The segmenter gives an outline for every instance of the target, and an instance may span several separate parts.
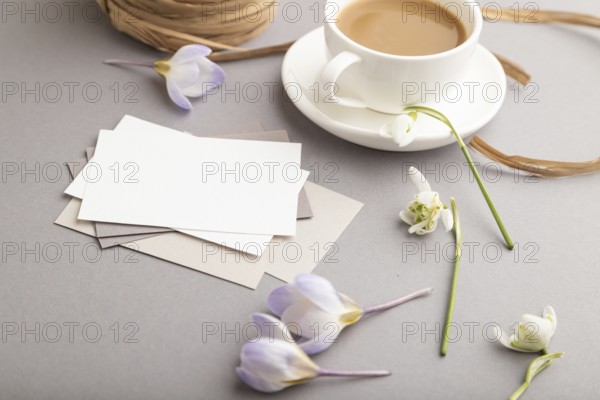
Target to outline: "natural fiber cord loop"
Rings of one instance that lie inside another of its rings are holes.
[[[516,155],[508,155],[496,149],[477,136],[473,136],[468,145],[486,157],[508,167],[534,175],[549,178],[567,177],[600,172],[600,158],[591,161],[575,162],[569,162],[537,159]],[[500,12],[491,10],[483,15],[486,20],[498,20],[519,23],[550,23],[569,24],[596,28],[600,28],[600,18],[591,15],[576,13],[538,10],[534,13],[529,10],[501,9]],[[503,66],[509,75],[522,84],[529,82],[529,76],[525,71],[513,70],[509,71],[503,61]],[[502,58],[497,56],[502,63]]]

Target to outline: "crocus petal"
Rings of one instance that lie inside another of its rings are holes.
[[[183,94],[177,85],[168,77],[166,77],[166,81],[167,89],[169,96],[174,103],[180,107],[186,110],[191,110],[192,106],[190,102]]]
[[[225,79],[225,74],[223,69],[215,63],[205,58],[197,61],[197,65],[199,69],[199,79],[191,85],[184,88],[183,92],[186,96],[193,97],[202,97],[208,89],[213,89],[221,85]]]
[[[169,79],[175,83],[183,92],[183,89],[191,85],[192,85],[200,79],[200,71],[198,66],[194,63],[188,63],[179,65],[171,66],[170,70],[164,76]]]
[[[418,192],[432,192],[430,184],[428,182],[418,169],[411,166],[408,172],[410,178],[413,183],[417,188]]]
[[[279,381],[265,379],[259,376],[253,374],[248,370],[241,367],[236,367],[236,372],[239,378],[248,385],[254,389],[262,392],[269,393],[276,392],[281,390],[289,386],[289,384],[285,384]]]
[[[344,313],[344,307],[338,295],[336,290],[330,282],[324,278],[315,274],[301,273],[296,276],[294,282],[295,286],[301,294],[322,309],[331,313]]]
[[[328,335],[329,333],[338,332],[345,326],[340,320],[341,314],[332,314],[323,310],[311,303],[306,302],[298,302],[287,308],[280,318],[286,325],[290,332],[295,334],[313,340],[317,334],[323,334]]]
[[[292,304],[303,299],[303,295],[292,285],[286,285],[279,287],[272,291],[267,298],[267,302],[270,309],[276,316],[281,316],[285,310],[287,308]]]
[[[266,314],[260,313],[253,313],[250,317],[251,321],[256,324],[260,338],[276,339],[293,342],[293,337],[283,322],[278,319]]]
[[[363,308],[352,299],[345,295],[340,293],[340,297],[343,303],[346,310],[344,314],[340,316],[340,321],[343,326],[347,326],[353,324],[357,322],[361,319],[364,314]]]
[[[446,232],[451,230],[452,229],[454,224],[453,215],[451,211],[451,210],[447,209],[447,208],[443,210],[441,215],[442,221],[446,230]]]
[[[308,355],[311,355],[319,353],[327,349],[336,342],[336,339],[339,333],[340,332],[327,335],[322,334],[317,337],[313,339],[309,339],[299,342],[298,344],[303,351]]]
[[[211,54],[212,50],[206,46],[197,44],[193,45],[187,45],[180,48],[172,57],[169,61],[170,65],[176,65],[189,62],[195,60],[205,57]]]
[[[308,378],[316,376],[318,368],[296,344],[280,340],[258,340],[260,341],[247,343],[243,346],[241,354],[241,363],[242,368],[252,371],[255,376],[259,376],[267,379],[278,380],[282,382]]]
[[[342,293],[339,293],[340,300],[341,300],[346,310],[346,313],[358,310],[362,310],[362,309],[358,303],[357,303],[352,299],[346,295]]]
[[[399,214],[399,216],[401,219],[401,220],[410,225],[412,225],[416,222],[414,214],[406,210],[402,210]]]

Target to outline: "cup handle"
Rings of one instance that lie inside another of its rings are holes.
[[[337,81],[342,73],[350,66],[362,61],[362,59],[357,55],[348,51],[343,51],[337,55],[326,65],[321,74],[320,81],[324,85],[325,99],[328,103],[336,103],[345,107],[358,108],[367,108],[367,105],[362,100],[336,96],[338,86]]]

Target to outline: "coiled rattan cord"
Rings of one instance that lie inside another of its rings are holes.
[[[254,38],[267,28],[274,15],[275,2],[258,2],[253,0],[98,0],[100,6],[115,28],[161,51],[173,52],[184,45],[193,43],[206,45],[216,50],[235,50],[237,45]]]

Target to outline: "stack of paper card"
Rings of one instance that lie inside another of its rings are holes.
[[[198,137],[127,116],[112,130],[100,131],[95,149],[86,149],[87,159],[68,164],[75,178],[65,192],[73,198],[56,223],[98,238],[101,248],[119,245],[223,278],[254,289],[265,272],[287,281],[300,272],[309,272],[316,266],[363,205],[307,181],[308,173],[300,168],[302,145],[290,142],[284,131],[231,134],[215,138]]]

